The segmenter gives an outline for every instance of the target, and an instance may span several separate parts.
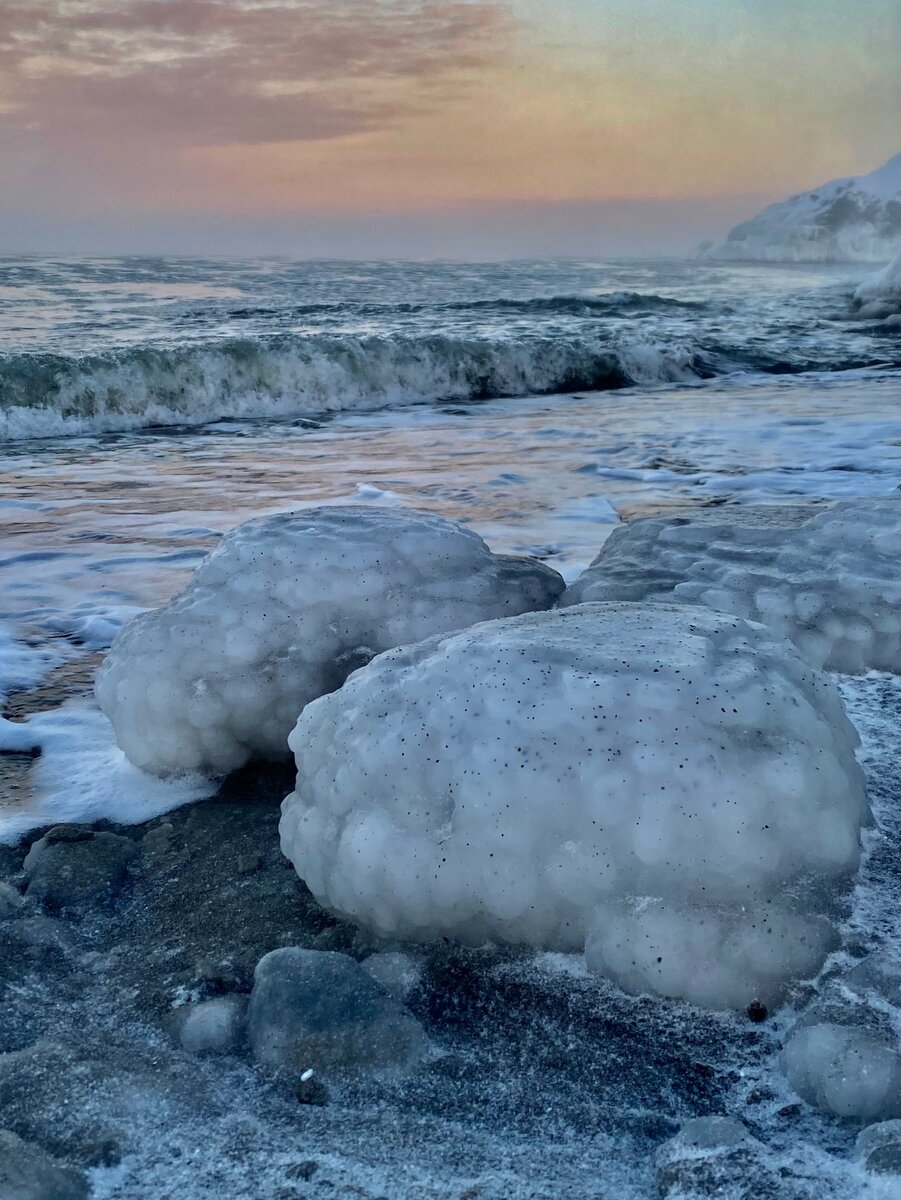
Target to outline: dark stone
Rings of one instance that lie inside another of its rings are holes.
[[[309,1181],[319,1168],[319,1164],[314,1160],[307,1160],[290,1165],[286,1170],[285,1175],[290,1179],[297,1179],[305,1181]]]
[[[134,842],[117,834],[103,832],[75,839],[45,836],[33,844],[23,863],[28,879],[27,895],[54,910],[66,910],[113,896],[125,877],[138,852]]]
[[[243,1042],[246,1024],[247,996],[231,995],[182,1006],[174,1010],[169,1016],[166,1023],[171,1033],[183,1049],[191,1053],[235,1053]]]
[[[318,1106],[327,1106],[329,1099],[328,1090],[325,1084],[311,1071],[305,1071],[297,1077],[293,1085],[294,1094],[300,1104]]]
[[[248,1017],[249,1040],[256,1060],[265,1065],[303,1070],[325,1066],[347,1068],[410,1065],[424,1055],[429,1044],[418,1022],[352,958],[342,954],[290,947],[271,952],[257,964]]]
[[[82,842],[91,840],[95,835],[95,830],[89,825],[74,825],[61,825],[53,826],[44,833],[41,840],[49,844],[65,842]]]
[[[767,1019],[768,1013],[767,1007],[758,1000],[754,1000],[747,1008],[747,1017],[754,1023],[761,1023]]]

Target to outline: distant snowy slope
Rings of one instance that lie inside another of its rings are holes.
[[[901,250],[901,154],[897,154],[881,168],[865,176],[840,179],[770,206],[753,218],[734,227],[724,241],[703,247],[702,254],[704,258],[772,262],[885,262]]]

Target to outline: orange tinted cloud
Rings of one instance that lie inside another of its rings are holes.
[[[448,77],[482,62],[506,37],[506,9],[493,0],[167,0],[4,0],[0,17],[0,120],[9,128],[20,128],[54,138],[78,136],[92,144],[107,138],[125,141],[140,136],[175,145],[250,144],[330,138],[385,126],[399,110],[436,102]]]

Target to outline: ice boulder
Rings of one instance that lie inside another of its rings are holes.
[[[878,1174],[901,1176],[901,1120],[895,1119],[868,1126],[857,1137],[855,1147],[856,1157],[865,1164],[866,1169]]]
[[[896,1030],[901,1024],[901,960],[877,953],[864,959],[843,974],[825,981],[818,996],[801,1014],[787,1037],[782,1062],[790,1084],[804,1100],[822,1111],[845,1118],[874,1121],[901,1117],[901,1051]]]
[[[859,316],[878,319],[892,318],[901,314],[901,251],[887,267],[864,280],[855,292],[854,298]]]
[[[227,773],[254,757],[288,758],[287,737],[305,703],[338,687],[352,670],[385,649],[488,619],[549,607],[564,589],[560,576],[537,560],[494,555],[476,533],[435,515],[380,507],[334,506],[281,514],[248,522],[234,529],[199,567],[185,591],[164,608],[138,617],[118,634],[96,681],[98,702],[113,724],[118,743],[135,765],[161,775],[204,769]]]
[[[864,1027],[848,1026],[827,1022],[803,1027],[787,1041],[783,1054],[783,1064],[789,1081],[797,1093],[814,1107],[837,1116],[862,1120],[879,1120],[901,1116],[901,1061],[890,1040]]]
[[[860,827],[868,812],[854,734],[832,681],[807,667],[789,643],[744,620],[699,608],[671,605],[591,604],[487,623],[383,654],[350,678],[341,690],[306,707],[289,739],[298,765],[297,788],[284,802],[280,829],[283,850],[321,903],[388,938],[501,940],[560,950],[587,949],[589,965],[634,992],[654,992],[717,1007],[774,1001],[790,978],[813,975],[833,944],[836,897],[858,864]]]
[[[700,510],[691,516],[640,519],[616,530],[587,571],[563,594],[562,605],[619,600],[665,600],[700,605],[763,622],[780,635],[790,638],[813,666],[846,673],[861,673],[871,669],[901,673],[901,497],[846,501],[829,506],[737,506],[728,509]]]

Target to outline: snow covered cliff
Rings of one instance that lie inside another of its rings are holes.
[[[705,246],[701,255],[707,259],[772,262],[884,262],[901,250],[901,156],[900,152],[882,167],[866,176],[843,178],[769,206],[758,215],[732,229],[724,241]]]

